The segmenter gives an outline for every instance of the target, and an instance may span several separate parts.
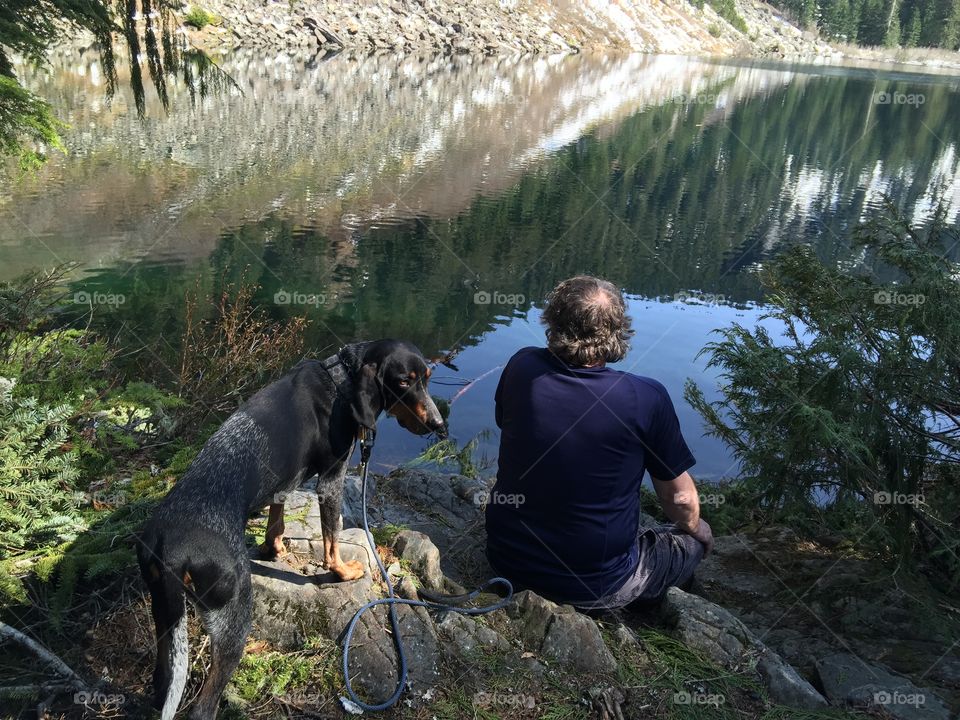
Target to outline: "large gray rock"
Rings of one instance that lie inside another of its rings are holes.
[[[253,593],[253,637],[272,643],[283,650],[301,650],[306,637],[326,632],[326,616],[314,579],[297,572],[283,561],[271,561],[253,560],[251,564],[251,577]]]
[[[448,647],[457,655],[468,658],[479,649],[490,651],[505,651],[509,649],[509,643],[496,631],[473,618],[459,613],[451,612],[445,612],[441,616],[436,625],[439,632],[444,639],[448,641]]]
[[[950,714],[943,701],[928,689],[918,687],[905,677],[893,673],[877,665],[868,664],[848,653],[836,653],[820,659],[817,663],[817,669],[825,694],[835,704],[866,708],[882,709],[893,717],[903,720],[949,720]]]
[[[363,523],[362,502],[362,478],[354,472],[348,472],[344,480],[344,486],[342,508],[342,525],[346,528],[362,528]],[[372,473],[368,474],[367,493],[368,503],[372,503],[377,493],[376,475]]]
[[[751,666],[755,667],[771,698],[781,704],[804,709],[814,709],[827,705],[825,698],[791,666],[761,642],[743,623],[726,610],[708,600],[671,587],[665,597],[663,605],[664,615],[674,634],[689,647],[699,652],[725,668],[738,671]]]
[[[382,596],[379,576],[365,534],[361,528],[349,528],[338,533],[343,560],[358,560],[365,568],[365,576],[355,581],[343,582],[318,564],[322,559],[322,541],[311,539],[313,531],[308,520],[287,523],[288,532],[293,527],[292,550],[310,553],[304,572],[297,571],[284,560],[252,562],[252,581],[254,600],[254,637],[268,641],[284,650],[300,650],[306,638],[320,633],[338,642],[357,610],[363,605]],[[372,702],[386,700],[397,682],[397,666],[386,608],[381,606],[364,614],[356,628],[351,646],[350,669],[355,689]],[[438,678],[439,640],[433,623],[425,609],[399,606],[397,611],[408,662],[408,686],[415,698],[432,688]]]
[[[367,537],[363,529],[354,527],[341,530],[338,534],[341,558],[347,562],[355,560],[361,563],[364,567],[366,574],[376,580],[380,580],[381,576],[377,566]],[[322,547],[321,554],[317,557],[318,561],[322,559]]]
[[[316,489],[316,477],[306,482],[302,487],[285,494],[282,498],[284,505],[285,527],[284,536],[290,552],[306,555],[315,555],[319,552],[322,559],[322,527]]]
[[[388,484],[392,493],[407,505],[426,509],[443,517],[444,521],[452,528],[460,531],[480,519],[483,505],[489,492],[489,485],[483,480],[458,476],[451,476],[415,470],[405,469],[392,472],[388,479]]]
[[[349,670],[355,689],[370,702],[383,702],[392,693],[396,683],[398,670],[386,607],[382,606],[364,614],[357,624],[352,638]],[[396,608],[408,664],[408,688],[416,696],[421,696],[432,688],[439,679],[438,661],[439,655],[439,641],[432,621],[424,609],[401,605]],[[329,637],[338,639],[361,603],[362,598],[338,591],[336,587],[321,587],[321,592],[327,591],[328,602],[340,605],[329,610]],[[370,582],[366,579],[339,585],[349,585]]]
[[[604,642],[596,624],[592,619],[576,611],[572,606],[556,604],[530,591],[523,591],[515,596],[516,605],[512,614],[522,622],[521,633],[525,645],[543,656],[563,663],[566,667],[583,672],[611,672],[616,669],[616,661]]]
[[[394,550],[400,558],[408,563],[411,569],[428,589],[435,590],[443,590],[445,585],[443,574],[440,567],[440,554],[438,549],[427,535],[413,530],[404,530],[397,534],[393,544]]]

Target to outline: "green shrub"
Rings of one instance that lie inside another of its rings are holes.
[[[77,452],[67,443],[69,432],[68,422],[74,410],[69,404],[51,406],[40,403],[34,398],[15,398],[13,380],[0,376],[0,522],[0,590],[16,597],[23,597],[22,587],[16,577],[13,562],[18,556],[32,552],[45,544],[57,544],[73,538],[86,527],[77,509],[73,485],[79,474]]]
[[[705,417],[710,432],[728,444],[741,464],[744,482],[768,511],[796,516],[832,518],[864,547],[910,561],[950,584],[960,580],[960,494],[955,488],[960,466],[960,367],[956,350],[960,343],[960,272],[943,251],[957,240],[945,230],[941,213],[926,233],[919,233],[892,214],[859,230],[856,240],[897,283],[877,282],[874,267],[851,273],[821,263],[808,246],[795,247],[773,262],[763,276],[771,308],[765,316],[782,322],[787,336],[776,339],[762,327],[749,329],[739,325],[720,331],[721,339],[706,346],[710,365],[721,370],[721,400],[709,404],[694,383],[688,380],[685,397]]]
[[[217,16],[210,12],[198,6],[191,6],[185,14],[183,20],[184,24],[190,25],[199,30],[211,24],[216,24],[218,20]]]
[[[691,5],[701,10],[703,9],[705,2],[708,2],[718,15],[739,31],[746,34],[748,30],[747,26],[743,18],[739,14],[736,9],[735,0],[689,0]],[[714,37],[719,37],[722,33],[722,28],[715,23],[711,23],[707,28],[708,33]]]
[[[441,469],[456,467],[458,474],[471,478],[480,478],[492,463],[482,453],[478,455],[478,450],[480,443],[488,440],[492,432],[488,429],[480,432],[461,447],[451,438],[440,440],[427,447],[421,454],[406,463],[406,467],[432,466]]]
[[[243,400],[287,370],[291,358],[301,357],[303,345],[303,331],[308,322],[302,317],[295,317],[285,321],[273,321],[252,302],[257,286],[245,283],[238,286],[230,285],[217,297],[211,296],[187,295],[185,326],[182,338],[176,391],[184,403],[179,414],[182,423],[196,429],[208,427],[211,422],[218,425],[238,407]]]
[[[294,688],[301,687],[307,683],[316,664],[315,659],[297,654],[285,654],[273,651],[245,654],[231,681],[233,686],[242,699],[248,702],[260,700],[267,696],[279,696]]]
[[[748,29],[744,20],[737,11],[734,0],[708,0],[719,16],[725,20],[736,29],[742,33],[747,33]]]
[[[192,300],[177,396],[141,380],[125,383],[115,348],[88,330],[55,327],[64,317],[56,311],[63,298],[63,268],[0,285],[0,599],[26,601],[26,583],[45,601],[54,626],[62,621],[80,582],[131,568],[135,560],[135,534],[175,479],[187,469],[217,414],[228,415],[242,398],[281,371],[301,351],[303,319],[275,324],[250,305],[253,288],[240,288],[236,298],[222,297],[210,318],[196,318],[197,299]]]

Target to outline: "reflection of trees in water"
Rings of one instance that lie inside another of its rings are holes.
[[[759,73],[670,56],[635,56],[616,61],[586,56],[509,61],[502,58],[377,56],[358,59],[337,57],[310,67],[297,59],[231,54],[222,65],[242,85],[245,94],[223,93],[191,109],[183,86],[169,87],[175,112],[165,113],[154,93],[149,93],[146,122],[138,122],[127,82],[110,108],[97,102],[99,61],[94,54],[60,57],[60,72],[33,76],[33,85],[67,111],[76,131],[70,134],[71,156],[45,168],[45,191],[13,190],[10,201],[54,252],[86,264],[103,264],[103,257],[126,258],[157,250],[183,258],[208,256],[219,233],[282,206],[285,215],[320,228],[341,243],[362,234],[368,227],[414,216],[453,217],[468,208],[479,192],[492,197],[513,185],[526,168],[549,160],[551,153],[590,131],[612,133],[621,120],[644,107],[659,106],[673,95],[722,90],[732,106],[742,98],[789,80],[790,73],[770,70]],[[0,242],[15,242],[21,227],[7,220],[0,207]],[[63,208],[71,208],[69,229],[63,221]],[[173,217],[177,219],[177,232],[165,233]]]
[[[70,42],[84,32],[91,34],[101,62],[108,98],[114,95],[118,84],[117,57],[126,55],[129,72],[129,81],[138,114],[143,117],[147,103],[141,62],[146,64],[148,76],[164,110],[169,106],[168,84],[177,77],[183,82],[192,98],[226,86],[230,80],[202,53],[189,47],[167,0],[6,0],[0,8],[0,158],[8,154],[20,157],[22,162],[33,163],[43,157],[42,146],[47,145],[63,149],[59,135],[63,127],[54,117],[44,96],[35,96],[25,88],[23,62],[15,63],[12,58],[16,53],[38,67],[49,64],[48,50],[64,40]],[[119,34],[124,42],[116,42],[113,34]]]
[[[523,309],[474,303],[477,290],[521,295],[538,303],[559,279],[582,271],[603,275],[641,296],[662,297],[693,288],[741,302],[760,299],[758,283],[746,268],[797,242],[811,243],[824,260],[839,261],[851,257],[847,241],[858,222],[873,213],[879,198],[863,182],[880,164],[886,190],[901,209],[912,210],[941,179],[942,160],[959,131],[945,122],[960,111],[960,99],[946,88],[928,87],[934,109],[927,115],[891,112],[872,104],[873,82],[832,78],[779,88],[764,98],[746,99],[720,123],[706,123],[714,107],[669,105],[635,114],[603,138],[591,133],[559,150],[547,163],[522,175],[512,187],[494,196],[477,198],[465,211],[449,219],[424,217],[365,231],[353,248],[334,241],[321,229],[304,226],[278,212],[221,234],[216,249],[202,267],[144,265],[119,278],[120,271],[106,270],[96,277],[104,288],[129,295],[126,305],[99,320],[114,327],[123,322],[145,338],[162,329],[171,340],[178,337],[179,308],[168,311],[198,279],[204,288],[216,289],[245,275],[262,286],[259,299],[273,315],[306,314],[312,321],[308,346],[320,348],[359,338],[392,335],[411,338],[429,352],[476,340],[494,324]],[[279,290],[325,296],[322,306],[279,306],[272,301]],[[813,191],[800,192],[810,174],[820,173]],[[941,129],[942,140],[922,129],[924,124]]]
[[[116,0],[122,23],[122,33],[125,43],[121,55],[126,55],[129,72],[129,80],[138,114],[141,118],[145,115],[146,97],[141,57],[145,61],[148,76],[165,111],[170,106],[169,82],[179,80],[188,91],[191,99],[204,98],[212,91],[222,91],[234,83],[205,53],[189,46],[184,34],[178,32],[179,23],[165,0],[138,0],[125,0]],[[116,55],[112,43],[100,40],[98,44],[107,82],[108,95],[115,93],[117,84]]]

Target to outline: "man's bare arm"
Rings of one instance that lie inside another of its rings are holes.
[[[653,485],[665,515],[681,529],[697,539],[706,546],[706,552],[709,552],[713,545],[712,532],[709,525],[700,518],[700,510],[699,495],[693,479],[689,472],[685,472],[671,480],[653,479]]]
[[[665,515],[682,529],[691,534],[695,532],[699,524],[700,517],[699,506],[699,496],[695,483],[688,471],[671,480],[665,480],[654,478],[653,485]]]

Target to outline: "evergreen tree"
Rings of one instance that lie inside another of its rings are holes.
[[[920,42],[921,28],[920,14],[916,6],[911,6],[909,13],[909,18],[905,26],[906,29],[903,35],[902,41],[904,46],[911,47],[917,46]]]
[[[926,233],[915,230],[892,211],[858,230],[857,242],[900,276],[896,284],[878,283],[866,267],[850,274],[820,261],[809,247],[799,245],[773,261],[763,276],[770,290],[770,317],[779,319],[786,329],[784,339],[774,339],[762,325],[752,329],[736,324],[720,333],[721,339],[706,346],[710,364],[722,370],[721,400],[710,403],[692,381],[687,382],[686,398],[704,417],[711,433],[729,444],[743,467],[743,482],[758,495],[761,506],[778,511],[817,514],[850,530],[851,517],[867,529],[858,533],[881,552],[897,555],[933,573],[939,583],[953,588],[960,580],[957,475],[960,464],[960,368],[954,349],[960,336],[960,282],[957,265],[943,257],[943,249],[958,239],[945,226],[942,208]]]
[[[899,45],[901,41],[901,28],[898,14],[896,11],[896,1],[892,0],[888,18],[888,26],[884,38],[883,44],[888,47],[895,47]]]
[[[100,0],[6,0],[0,7],[0,155],[17,154],[24,165],[41,160],[43,146],[62,147],[58,133],[61,126],[54,118],[47,104],[21,86],[15,76],[11,55],[16,53],[33,62],[43,63],[46,49],[67,34],[81,30],[92,32],[100,45],[105,67],[109,70],[108,77],[112,80],[113,60],[110,34],[114,27],[108,6]],[[24,139],[32,144],[23,145]]]
[[[887,17],[881,0],[868,0],[864,4],[860,15],[857,33],[857,42],[862,45],[871,46],[876,46],[884,44]]]
[[[901,2],[880,0],[822,0],[817,7],[805,0],[775,0],[776,4],[793,15],[802,24],[816,19],[819,29],[830,37],[863,45],[894,45],[937,47],[953,50],[960,49],[960,0],[910,0]]]
[[[960,50],[960,0],[954,0],[950,5],[944,28],[943,36],[939,46],[952,50]]]

